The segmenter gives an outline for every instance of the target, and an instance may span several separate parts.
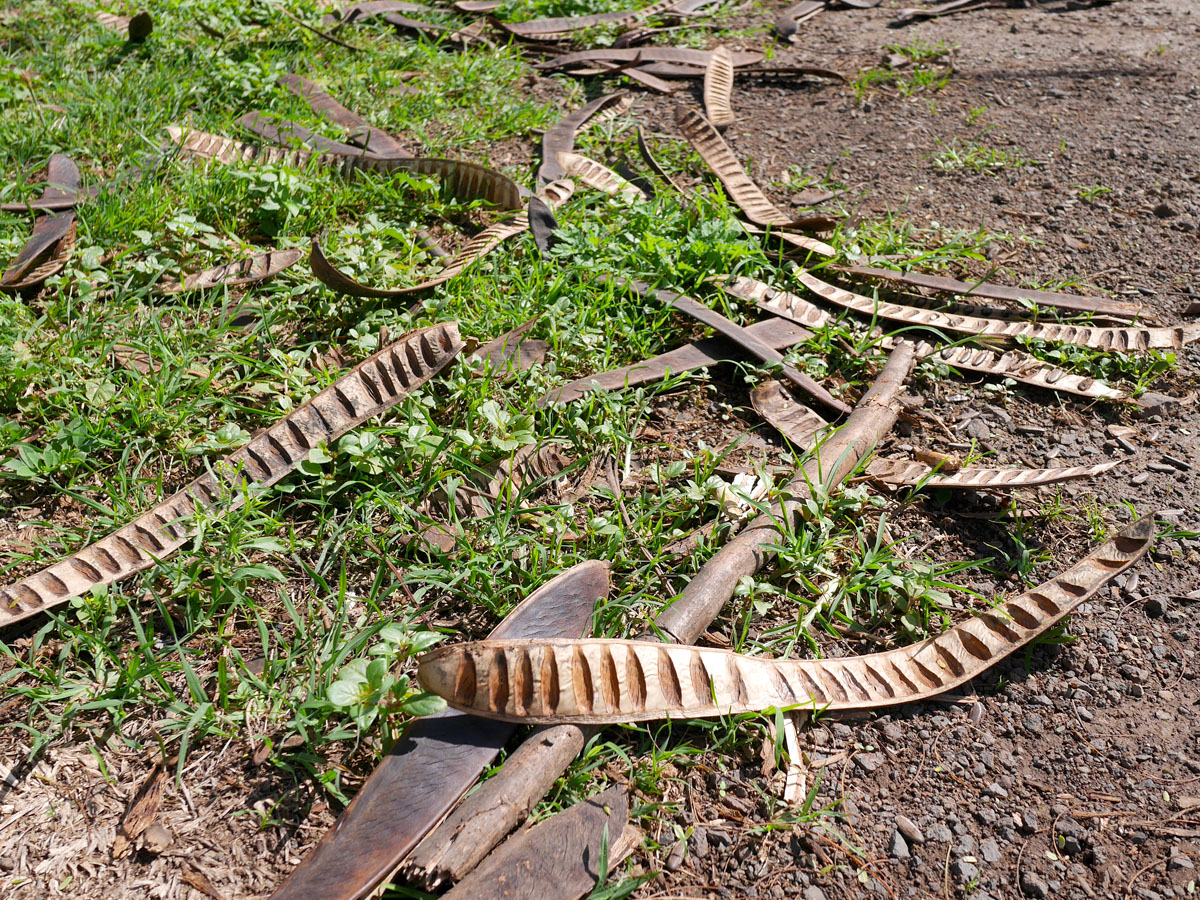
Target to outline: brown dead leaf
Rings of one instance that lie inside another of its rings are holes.
[[[166,769],[160,764],[155,764],[138,789],[119,826],[112,847],[112,859],[121,859],[130,855],[135,841],[153,822],[159,810],[167,780]]]

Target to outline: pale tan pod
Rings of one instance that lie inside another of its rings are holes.
[[[419,659],[418,676],[422,686],[445,697],[452,706],[488,717],[535,723],[611,724],[674,717],[694,718],[794,706],[839,710],[872,708],[929,698],[965,683],[1050,628],[1146,552],[1154,539],[1154,516],[1147,516],[1129,525],[1063,573],[941,634],[911,646],[857,657],[817,660],[780,660],[743,656],[726,651],[651,642],[598,640],[565,641],[482,642],[438,648]],[[523,695],[529,700],[524,715],[516,715],[510,686],[483,686],[483,678],[506,679],[513,665],[488,665],[499,655],[524,653],[543,663],[529,669],[546,671],[545,656],[552,653],[559,676],[557,693],[544,680]],[[482,679],[473,703],[462,703],[455,688],[473,665]]]
[[[266,488],[286,476],[322,441],[331,442],[368,419],[394,406],[402,397],[426,383],[458,354],[464,345],[455,322],[447,322],[412,332],[362,362],[307,402],[265,430],[259,432],[244,446],[215,461],[211,472],[206,472],[126,526],[35,574],[0,590],[0,629],[60,605],[94,587],[114,583],[149,568],[190,541],[195,534],[192,519],[197,510],[220,506],[231,510],[244,502],[246,488]]]
[[[919,484],[927,488],[937,488],[1001,492],[1052,484],[1075,479],[1091,478],[1110,470],[1119,464],[1117,460],[1086,466],[1075,466],[1056,468],[970,468],[944,474],[920,462],[877,457],[867,465],[866,474],[869,478],[896,486],[915,486]]]
[[[1160,349],[1177,349],[1200,337],[1200,325],[1146,328],[1129,326],[1121,327],[1100,327],[1063,324],[1048,324],[997,320],[964,315],[957,315],[870,299],[827,283],[798,266],[792,266],[793,275],[807,288],[830,303],[863,314],[955,333],[1007,338],[1023,337],[1071,344],[1098,350],[1126,352]]]
[[[759,385],[751,393],[751,403],[756,412],[782,435],[798,448],[807,450],[813,447],[824,430],[830,427],[827,421],[791,396],[781,382],[772,379]]]
[[[1023,351],[1011,350],[1002,353],[971,346],[942,347],[926,341],[917,341],[915,349],[919,358],[935,358],[953,367],[1011,379],[1045,389],[1071,393],[1096,399],[1121,400],[1130,399],[1128,394],[1096,379],[1072,374],[1043,362]],[[713,280],[731,295],[754,302],[763,310],[811,328],[819,328],[833,319],[831,315],[798,295],[743,276],[715,276]],[[879,344],[886,349],[895,349],[898,338],[882,337]]]
[[[736,120],[731,104],[734,75],[733,61],[729,52],[723,45],[714,49],[709,60],[704,77],[703,97],[707,118],[712,125],[719,128],[733,124]]]
[[[620,197],[625,203],[633,203],[648,199],[642,190],[607,167],[585,156],[571,152],[558,152],[556,156],[558,163],[567,174],[590,187],[615,197]]]

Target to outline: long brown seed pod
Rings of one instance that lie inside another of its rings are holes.
[[[159,282],[158,289],[165,293],[174,293],[209,289],[221,286],[236,286],[260,282],[285,270],[297,262],[303,255],[303,251],[296,247],[283,250],[272,250],[233,262],[214,267],[201,272],[185,276],[182,281],[164,280]]]
[[[658,0],[656,2],[637,10],[568,17],[545,18],[515,23],[496,22],[502,29],[519,37],[536,40],[556,40],[572,32],[600,25],[607,25],[618,29],[669,11],[675,6],[678,0]]]
[[[794,225],[793,219],[783,212],[771,202],[748,176],[728,145],[712,125],[696,111],[680,107],[676,114],[676,121],[684,136],[714,172],[730,196],[751,222],[760,226],[772,226],[778,228],[786,228]]]
[[[1095,399],[1121,401],[1131,399],[1127,393],[1091,377],[1071,374],[1060,368],[1052,366],[1022,351],[1010,350],[1002,353],[971,346],[944,347],[923,340],[915,344],[918,357],[935,359],[953,367],[1014,380],[1045,389],[1071,393]],[[801,297],[746,277],[727,279],[718,275],[721,286],[733,296],[754,301],[763,310],[813,328],[820,328],[832,319],[830,314]],[[889,349],[895,346],[897,339],[883,336],[881,345]]]
[[[539,69],[551,69],[568,68],[578,64],[599,61],[609,62],[658,63],[681,64],[698,68],[701,75],[708,64],[711,53],[707,51],[668,47],[645,46],[634,48],[609,48],[579,51],[559,56],[535,65]],[[765,55],[756,51],[735,51],[731,55],[735,67],[752,65],[761,61]]]
[[[571,177],[594,189],[614,197],[618,197],[628,204],[648,200],[646,194],[638,187],[609,168],[585,156],[571,152],[560,152],[557,156],[557,160],[562,169]]]
[[[355,171],[395,172],[402,171],[438,178],[452,196],[465,201],[483,199],[499,210],[517,210],[523,207],[521,188],[509,178],[488,167],[460,160],[412,157],[408,158],[372,156],[354,149],[356,155],[318,153],[238,141],[218,135],[169,126],[166,130],[171,141],[178,145],[180,155],[189,158],[210,159],[226,164],[255,161],[301,168],[311,165],[318,165],[334,168],[345,174]]]
[[[1136,327],[1104,327],[1003,321],[962,315],[954,315],[871,299],[824,282],[800,267],[793,266],[793,273],[803,285],[828,302],[862,314],[954,333],[1005,338],[1023,337],[1070,344],[1105,351],[1131,352],[1159,349],[1179,349],[1185,344],[1200,339],[1200,325],[1146,328]]]
[[[244,501],[246,488],[264,489],[285,477],[322,441],[332,441],[373,416],[378,415],[427,382],[456,356],[463,346],[456,324],[450,321],[412,332],[363,361],[326,389],[270,427],[256,434],[245,446],[217,460],[211,469],[134,521],[63,560],[0,590],[0,630],[32,616],[53,609],[96,587],[113,583],[150,568],[188,542],[194,534],[193,520],[197,512],[215,507],[236,508]]]
[[[583,377],[551,391],[537,400],[538,407],[569,402],[593,391],[616,390],[660,380],[670,373],[678,374],[724,361],[745,359],[750,355],[736,344],[722,337],[715,337],[688,344],[646,360],[616,369]],[[812,336],[810,332],[784,319],[774,317],[746,326],[746,331],[776,351],[789,348]]]
[[[476,261],[489,253],[506,240],[528,230],[528,212],[523,211],[509,221],[495,223],[482,230],[463,246],[457,254],[448,260],[438,274],[415,285],[402,288],[377,288],[362,284],[334,267],[325,256],[317,238],[313,239],[310,254],[310,264],[315,275],[330,289],[352,296],[390,298],[405,296],[422,291],[446,282],[460,274]],[[552,209],[569,199],[574,190],[574,184],[568,179],[545,185],[538,194]]]
[[[452,707],[490,718],[535,723],[610,724],[668,718],[698,718],[782,708],[853,710],[901,704],[936,696],[969,681],[1055,625],[1117,575],[1129,568],[1147,551],[1155,535],[1153,515],[1135,521],[1062,574],[938,635],[912,646],[862,656],[819,660],[775,660],[723,651],[646,642],[609,640],[489,642],[456,645],[429,652],[418,663],[420,684],[444,697]]]
[[[279,77],[279,82],[295,94],[305,100],[313,111],[353,133],[348,140],[361,146],[368,152],[383,157],[412,157],[412,153],[389,134],[373,126],[365,119],[342,105],[324,90],[310,80],[298,75],[287,74]]]
[[[734,68],[732,58],[725,47],[721,46],[714,49],[705,72],[703,90],[704,105],[708,120],[714,126],[720,128],[733,124],[736,120],[731,104],[732,92],[734,81]]]
[[[75,245],[76,228],[75,213],[72,209],[59,212],[54,212],[37,218],[28,240],[0,278],[0,292],[15,292],[37,286],[62,269],[69,259]]]
[[[633,96],[619,92],[599,97],[564,117],[543,133],[541,148],[541,162],[537,174],[540,185],[565,177],[566,173],[558,162],[557,154],[561,152],[573,152],[576,135],[596,118],[609,113],[616,115],[627,110],[633,104]]]
[[[1094,477],[1119,465],[1119,460],[1092,465],[1055,468],[978,468],[951,470],[944,465],[937,469],[922,462],[876,457],[866,467],[866,477],[894,486],[903,487],[921,486],[931,488],[985,491],[1008,491],[1051,484],[1067,480]],[[751,393],[752,407],[775,429],[797,447],[806,451],[812,448],[829,425],[825,420],[792,397],[779,381],[768,381],[757,386]]]
[[[1077,312],[1099,313],[1119,318],[1132,319],[1147,315],[1142,304],[1111,300],[1107,298],[1089,297],[1057,292],[1013,287],[986,281],[970,282],[918,272],[903,272],[872,267],[850,266],[837,269],[854,276],[878,279],[961,296],[979,297],[1017,302],[1033,302],[1040,306],[1047,306]]]
[[[921,462],[878,457],[870,462],[866,469],[866,477],[895,486],[922,486],[926,488],[937,488],[991,492],[1002,492],[1053,484],[1068,480],[1091,478],[1110,470],[1120,464],[1120,459],[1092,465],[1054,468],[968,468],[944,474]]]

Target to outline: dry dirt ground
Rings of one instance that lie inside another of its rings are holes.
[[[821,779],[817,805],[839,804],[844,815],[827,820],[855,849],[817,829],[767,829],[767,794],[777,790],[780,773],[764,776],[759,758],[704,760],[668,788],[689,852],[634,856],[641,869],[671,869],[638,890],[640,897],[1105,897],[1190,897],[1200,852],[1200,684],[1197,665],[1200,539],[1171,539],[1072,618],[1072,642],[1018,655],[976,682],[970,695],[858,719],[825,718],[803,736]],[[830,11],[818,16],[779,57],[852,72],[880,64],[890,43],[953,43],[953,75],[941,91],[907,98],[881,87],[860,105],[849,88],[737,83],[729,141],[762,185],[779,182],[790,165],[843,184],[851,211],[873,218],[889,210],[918,224],[1031,238],[994,242],[994,261],[1039,282],[1070,280],[1140,300],[1165,322],[1180,322],[1200,272],[1200,8],[1191,0],[1127,0],[1111,6],[1054,12],[1036,8],[985,10],[894,29],[890,9]],[[147,768],[146,759],[114,749],[100,761],[85,744],[51,748],[35,765],[0,773],[0,897],[75,896],[181,898],[266,896],[337,813],[253,762],[248,746],[210,745],[193,753],[179,788],[169,786],[162,817],[175,839],[161,855],[139,851],[114,867],[108,855],[118,819]],[[947,425],[944,439],[988,441],[1003,462],[1084,462],[1121,457],[1126,464],[1099,481],[1062,491],[1070,515],[1033,520],[1024,535],[1029,547],[1049,552],[1045,575],[1080,556],[1090,533],[1085,509],[1125,522],[1124,500],[1186,529],[1200,530],[1195,474],[1200,415],[1192,403],[1166,419],[1120,419],[1138,429],[1131,455],[1103,432],[1116,414],[1047,396],[998,403],[977,385],[950,383],[926,395],[927,406]],[[892,529],[919,535],[954,559],[1017,551],[1004,526],[949,514],[934,497],[899,511]],[[957,139],[1002,148],[1037,164],[942,172],[930,158]],[[1176,396],[1192,395],[1200,354],[1189,349],[1166,387]],[[673,101],[647,97],[639,114],[660,132],[673,133]],[[775,14],[771,7],[745,11],[746,22]],[[1088,202],[1080,190],[1106,187]],[[999,586],[981,578],[981,594]],[[687,403],[702,418],[704,403]]]

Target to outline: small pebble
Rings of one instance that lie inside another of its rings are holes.
[[[917,825],[910,819],[903,815],[897,815],[895,821],[897,829],[909,844],[915,844],[920,845],[925,843],[926,838]]]
[[[899,860],[907,860],[911,858],[910,848],[906,842],[904,837],[899,830],[893,832],[888,847],[888,854],[891,858]]]

